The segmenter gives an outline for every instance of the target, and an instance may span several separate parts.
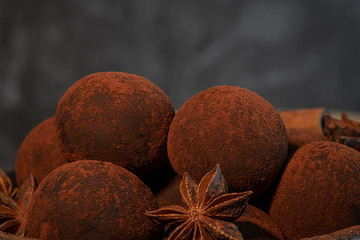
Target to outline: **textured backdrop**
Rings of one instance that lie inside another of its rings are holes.
[[[245,1],[231,0],[156,0],[152,1],[138,0],[107,1],[89,0],[30,0],[0,0],[0,167],[14,165],[17,150],[27,133],[37,124],[46,118],[54,115],[57,102],[68,87],[87,74],[102,71],[120,71],[139,74],[148,78],[164,90],[177,108],[196,93],[212,86],[225,84],[241,86],[257,92],[277,107],[311,107],[324,106],[334,109],[360,110],[360,0],[314,0],[301,1],[281,0],[249,0]]]

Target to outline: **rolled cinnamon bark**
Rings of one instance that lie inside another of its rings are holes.
[[[288,150],[289,155],[291,155],[299,148],[309,143],[316,141],[329,141],[329,139],[324,135],[323,130],[323,116],[328,112],[326,108],[315,108],[311,109],[305,109],[291,110],[280,112],[280,116],[282,117],[287,132],[288,140],[289,145]]]
[[[329,111],[325,108],[311,108],[309,109],[304,109],[292,110],[284,111],[280,112],[280,117],[281,116],[285,125],[286,129],[305,129],[310,131],[316,133],[323,135],[323,115]]]

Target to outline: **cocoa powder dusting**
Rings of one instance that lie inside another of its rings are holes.
[[[289,148],[289,154],[291,155],[299,148],[309,143],[317,141],[329,141],[327,137],[325,135],[321,134],[317,131],[314,131],[310,129],[300,128],[287,128],[287,132]]]
[[[301,240],[351,240],[349,239],[354,240],[360,239],[360,225],[356,225],[351,227],[343,229],[340,230],[329,234],[318,236],[310,238],[305,238]]]
[[[318,141],[306,145],[298,149],[288,163],[281,178],[280,182],[270,207],[269,214],[277,223],[284,233],[287,239],[297,239],[330,233],[340,229],[360,224],[360,204],[359,200],[360,190],[360,153],[353,149],[337,143],[332,142]]]
[[[16,179],[18,186],[21,186],[27,177],[32,173],[37,182],[40,183],[44,177],[56,168],[68,162],[61,150],[57,130],[55,124],[55,120],[53,117],[43,121],[43,122],[38,125],[27,135],[19,149],[16,160],[15,167]]]
[[[166,159],[166,141],[168,129],[174,114],[173,106],[165,93],[154,84],[145,78],[132,74],[117,72],[103,72],[88,75],[77,82],[70,88],[59,101],[56,113],[56,123],[59,130],[63,149],[70,161],[81,159],[94,159],[102,161],[112,162],[129,170],[140,176],[152,171]]]
[[[176,175],[172,177],[172,178],[163,188],[154,193],[156,199],[159,206],[160,207],[162,207],[172,205],[183,205],[183,203],[181,195],[179,190],[179,186],[182,178]]]
[[[243,213],[235,222],[239,229],[245,239],[260,240],[286,240],[283,234],[277,225],[266,213],[259,209],[251,205],[248,205]]]
[[[188,172],[197,181],[218,163],[221,165],[230,192],[252,190],[255,196],[260,194],[267,189],[278,173],[287,155],[287,138],[285,128],[279,115],[270,103],[255,93],[239,87],[225,86],[218,86],[206,90],[197,94],[185,103],[176,114],[170,127],[168,139],[168,153],[170,161],[175,171],[181,176],[184,172]]]
[[[116,165],[110,163],[88,160],[84,160],[67,164],[60,167],[47,176],[39,186],[32,199],[29,208],[28,236],[44,239],[141,239],[159,239],[160,233],[159,227],[144,215],[145,211],[157,209],[157,205],[152,193],[140,179],[128,171]]]

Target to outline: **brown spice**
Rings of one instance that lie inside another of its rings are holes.
[[[239,87],[225,86],[218,86],[206,90],[197,94],[185,103],[176,114],[170,127],[168,139],[168,153],[170,161],[175,171],[181,176],[184,172],[188,172],[198,182],[217,162],[221,165],[229,190],[233,192],[251,190],[258,196],[268,188],[279,172],[287,154],[287,138],[285,128],[279,115],[270,103],[255,93]]]
[[[11,234],[10,234],[0,231],[0,239],[3,240],[37,240],[33,238],[31,238],[18,236]]]
[[[359,201],[360,189],[360,153],[353,149],[337,143],[332,142],[318,141],[306,145],[297,150],[287,165],[281,179],[270,207],[269,214],[281,228],[287,239],[296,239],[318,235],[326,234],[337,230],[355,225],[360,223],[360,205]]]
[[[314,237],[310,238],[305,238],[301,240],[351,240],[349,239],[353,240],[360,239],[360,225],[356,225],[345,229],[342,229],[338,231],[328,234]]]
[[[249,204],[243,213],[235,222],[239,229],[245,239],[262,240],[286,240],[283,234],[277,225],[266,213],[259,209]]]
[[[342,111],[341,120],[336,119],[327,114],[324,115],[324,132],[327,137],[332,141],[340,143],[348,146],[360,151],[360,123],[352,120]]]
[[[226,184],[221,172],[219,164],[215,168],[205,175],[200,182],[198,186],[187,173],[185,173],[180,184],[180,191],[185,207],[177,205],[166,206],[154,211],[146,212],[146,215],[157,222],[165,224],[169,233],[168,239],[178,240],[183,239],[206,239],[210,240],[221,239],[244,240],[236,225],[231,222],[240,217],[247,205],[253,191],[248,191],[241,193],[227,193],[227,189]]]
[[[28,216],[27,218],[28,207],[31,199],[36,187],[35,181],[31,173],[17,192],[15,197],[13,198],[6,194],[2,192],[0,194],[0,219],[2,220],[0,226],[0,231],[3,231],[21,236],[24,236],[26,230],[27,222]]]
[[[88,160],[82,160],[63,165],[52,172],[41,182],[30,203],[28,215],[28,236],[43,239],[124,239],[128,240],[135,239],[159,239],[160,233],[158,226],[145,216],[145,211],[157,209],[157,205],[153,195],[146,185],[132,173],[119,166],[110,163]]]
[[[55,120],[53,117],[45,120],[38,125],[27,135],[19,149],[16,160],[15,167],[16,179],[18,186],[21,186],[31,172],[38,183],[49,173],[56,168],[68,162],[67,161],[64,155],[61,151],[58,135],[55,124]]]
[[[305,109],[291,110],[283,111],[279,113],[284,123],[287,130],[290,129],[305,129],[310,132],[313,132],[313,134],[323,135],[323,115],[328,112],[326,108],[312,108],[310,109]]]
[[[11,198],[13,198],[16,194],[18,190],[18,188],[14,187],[14,185],[10,177],[1,169],[0,170],[0,194],[3,194],[10,197]]]
[[[140,176],[144,175],[159,166],[166,158],[166,141],[168,129],[174,114],[174,109],[167,95],[157,86],[145,78],[132,74],[117,72],[102,72],[88,75],[77,82],[70,88],[59,101],[56,113],[56,121],[63,147],[70,161],[81,159],[95,159],[114,163],[127,169]]]

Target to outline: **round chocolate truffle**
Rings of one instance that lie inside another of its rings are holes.
[[[151,191],[140,179],[130,172],[119,166],[106,162],[87,160],[80,160],[59,167],[43,179],[31,200],[28,211],[28,223],[27,228],[28,236],[43,239],[128,239],[159,239],[161,232],[157,225],[145,216],[145,211],[157,209],[157,203]]]
[[[269,210],[269,214],[279,226],[287,239],[297,239],[330,233],[340,229],[360,224],[360,203],[359,199],[360,193],[360,152],[344,145],[332,142],[318,141],[306,145],[298,149],[288,163],[284,171]]]
[[[127,169],[139,176],[143,176],[157,167],[166,159],[166,142],[169,126],[174,114],[174,109],[167,95],[157,86],[145,78],[132,74],[117,72],[102,72],[88,75],[77,82],[70,88],[59,101],[56,113],[56,121],[64,151],[68,153],[69,162],[80,159],[95,159],[101,161],[111,162]]]
[[[182,106],[176,114],[171,124],[168,137],[168,151],[169,159],[175,171],[181,176],[187,171],[197,182],[219,162],[228,187],[230,191],[238,192],[252,190],[256,196],[264,192],[273,181],[279,172],[287,154],[287,137],[285,128],[280,116],[271,104],[254,92],[236,86],[220,86],[210,88],[195,95]]]
[[[64,155],[61,151],[57,130],[56,129],[55,120],[53,117],[43,121],[38,125],[27,135],[19,149],[16,160],[15,167],[16,179],[18,186],[21,186],[28,176],[32,173],[37,182],[40,183],[45,176],[57,167],[67,163],[67,161]]]

